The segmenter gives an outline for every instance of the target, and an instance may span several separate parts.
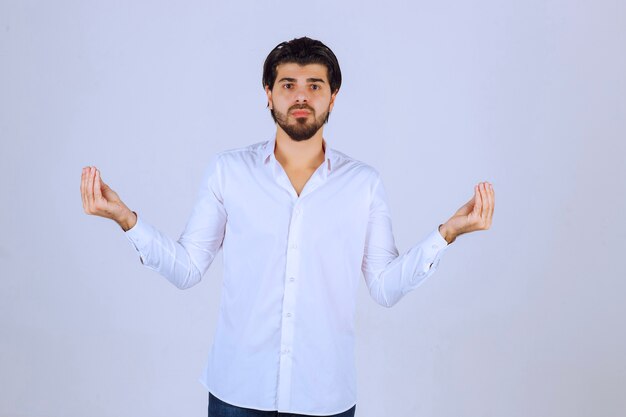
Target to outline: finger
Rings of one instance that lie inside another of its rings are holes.
[[[90,166],[89,171],[87,183],[87,200],[88,206],[90,210],[93,208],[94,199],[93,195],[94,177],[95,168]]]
[[[481,205],[479,214],[482,221],[484,222],[485,220],[485,213],[487,206],[487,196],[485,196],[485,183],[481,182],[478,186],[478,192],[480,196]]]
[[[95,182],[94,193],[96,201],[102,199],[101,186],[100,175],[99,170],[96,169],[95,174]]]
[[[487,216],[490,209],[489,200],[487,195],[486,182],[484,182],[480,184],[480,189],[481,199],[483,204],[481,212],[481,217],[483,221],[483,224],[486,224],[487,220]]]
[[[83,208],[86,209],[86,197],[85,193],[86,185],[86,174],[87,168],[83,166],[81,177],[81,183],[80,187],[82,203],[83,203]]]
[[[489,191],[488,196],[490,200],[489,224],[489,227],[491,224],[495,205],[495,193],[493,187],[493,186],[490,182],[489,187]]]

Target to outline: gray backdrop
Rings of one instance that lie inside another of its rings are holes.
[[[199,285],[183,292],[140,264],[134,249],[114,222],[84,214],[79,191],[81,167],[94,164],[132,210],[176,239],[186,223],[205,164],[215,152],[270,139],[275,131],[260,81],[263,59],[278,42],[305,35],[322,40],[337,53],[345,79],[324,134],[330,145],[379,169],[386,183],[398,250],[405,252],[470,198],[474,184],[485,179],[495,184],[496,206],[492,230],[460,237],[447,252],[436,274],[389,310],[376,304],[361,284],[357,317],[358,416],[363,417],[396,416],[585,416],[623,416],[626,412],[625,266],[622,258],[625,238],[626,4],[622,1],[335,2],[294,2],[55,1],[0,0],[0,231],[0,416],[206,416],[207,393],[198,381],[216,325],[222,271],[221,254]]]

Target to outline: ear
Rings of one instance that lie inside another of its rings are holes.
[[[268,105],[271,110],[273,110],[272,92],[269,87],[268,85],[265,86],[265,90],[267,97],[268,101]]]
[[[331,96],[331,97],[329,105],[329,112],[331,112],[333,107],[334,107],[334,103],[337,93],[338,95],[339,90],[338,88]]]

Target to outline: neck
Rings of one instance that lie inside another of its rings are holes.
[[[290,138],[282,129],[278,128],[276,135],[276,143],[274,153],[276,158],[284,168],[301,169],[316,169],[325,160],[325,150],[323,144],[324,141],[321,128],[314,136],[307,140],[300,141],[296,141]]]

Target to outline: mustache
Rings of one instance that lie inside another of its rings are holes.
[[[289,109],[290,112],[296,110],[307,110],[313,112],[315,111],[309,106],[305,104],[301,105],[297,105],[293,106]]]

